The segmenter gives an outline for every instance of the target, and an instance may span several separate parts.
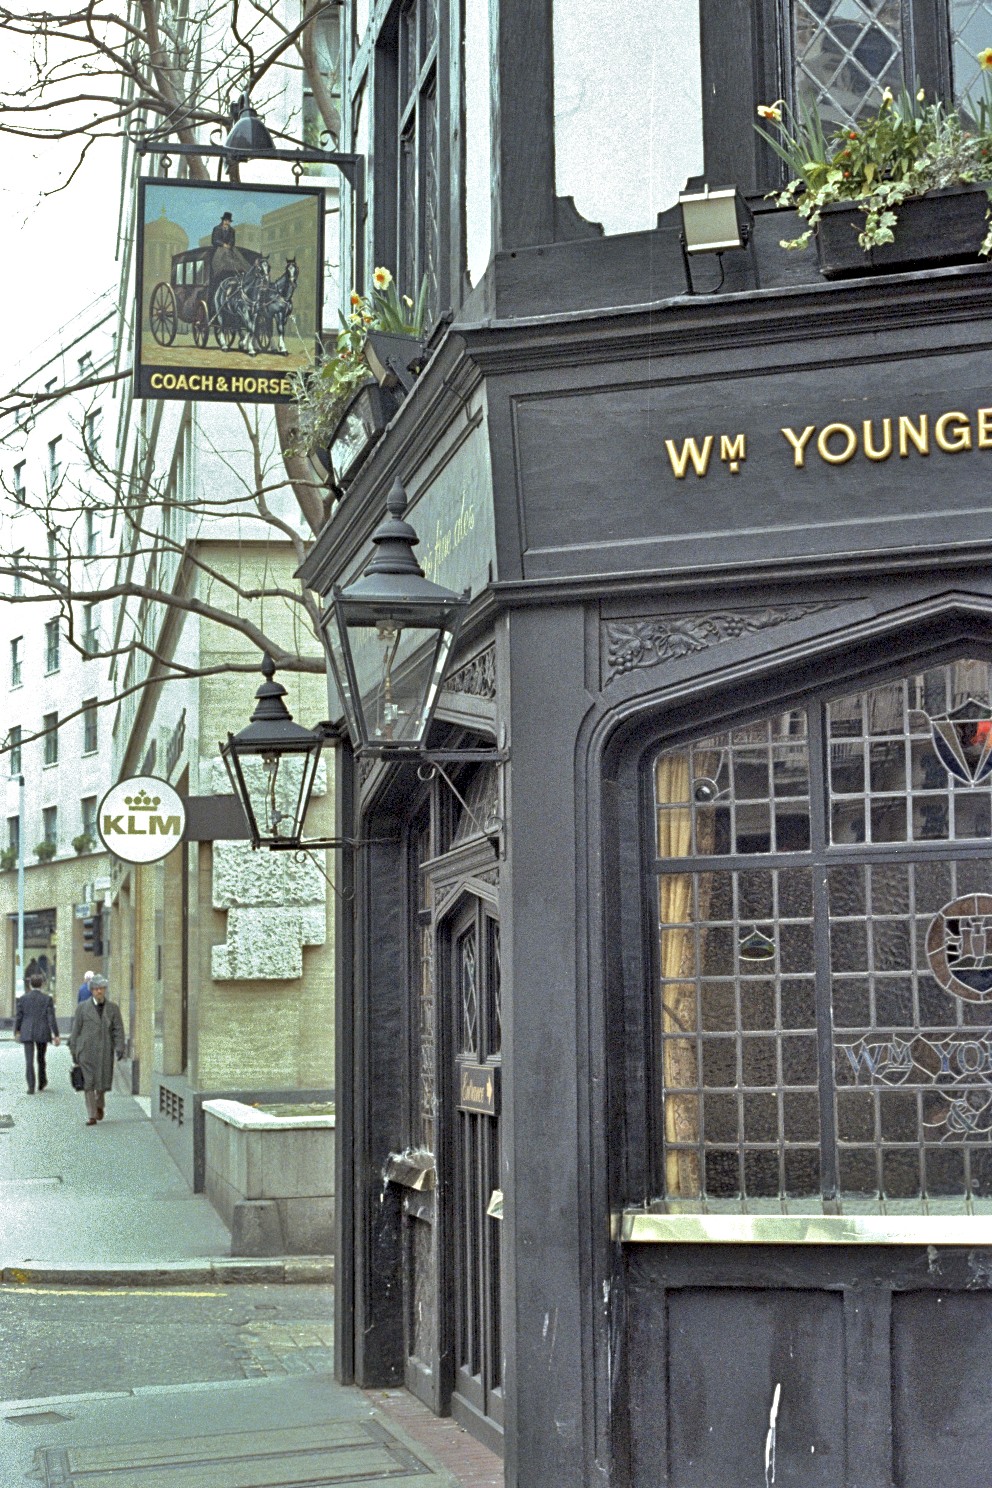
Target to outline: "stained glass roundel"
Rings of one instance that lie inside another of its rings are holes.
[[[945,991],[965,1001],[982,1003],[992,1001],[992,895],[973,893],[951,901],[933,918],[927,935],[926,949],[931,971]]]

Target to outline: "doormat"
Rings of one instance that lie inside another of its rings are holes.
[[[365,1481],[370,1484],[417,1481],[419,1488],[449,1488],[453,1480],[445,1470],[435,1466],[378,1415],[369,1418],[301,1427],[95,1446],[39,1449],[36,1456],[45,1488],[160,1488],[163,1481],[190,1488],[286,1488],[325,1488]]]

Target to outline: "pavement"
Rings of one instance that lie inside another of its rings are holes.
[[[201,1488],[354,1488],[411,1483],[418,1488],[454,1488],[460,1481],[395,1422],[370,1407],[360,1392],[333,1387],[325,1377],[314,1375],[297,1379],[227,1382],[190,1386],[140,1387],[126,1395],[96,1392],[62,1398],[7,1402],[1,1408],[0,1479],[5,1485],[40,1484],[51,1488],[158,1488],[165,1483]]]
[[[99,1348],[93,1359],[93,1390],[0,1401],[0,1485],[11,1488],[160,1488],[169,1483],[191,1488],[385,1488],[408,1482],[418,1488],[503,1488],[502,1463],[449,1419],[438,1418],[404,1390],[361,1391],[333,1380],[330,1329],[299,1325],[258,1329],[237,1381],[190,1379],[178,1384],[136,1384],[126,1389],[101,1390]],[[27,1094],[21,1045],[0,1034],[0,1307],[35,1288],[57,1308],[70,1293],[94,1303],[109,1292],[121,1300],[133,1288],[134,1307],[145,1308],[165,1288],[175,1297],[200,1285],[324,1283],[333,1278],[332,1258],[280,1257],[256,1261],[230,1257],[230,1234],[204,1195],[194,1195],[152,1126],[145,1102],[118,1092],[107,1093],[105,1121],[88,1128],[82,1096],[70,1089],[68,1047],[49,1050],[49,1087],[43,1094]],[[57,1354],[47,1380],[59,1391]],[[190,1362],[189,1374],[205,1372]]]
[[[256,1260],[230,1257],[230,1233],[204,1194],[194,1194],[157,1134],[142,1101],[112,1090],[106,1097],[106,1119],[93,1128],[86,1125],[84,1099],[69,1084],[70,1057],[66,1043],[48,1050],[48,1089],[28,1094],[21,1045],[0,1036],[0,1280],[40,1283],[186,1285],[226,1281],[327,1281],[333,1272],[330,1258],[285,1257]]]

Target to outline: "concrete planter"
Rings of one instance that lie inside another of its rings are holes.
[[[335,1115],[307,1112],[299,1106],[265,1111],[236,1101],[219,1099],[204,1101],[205,1135],[205,1193],[231,1231],[231,1255],[331,1254],[334,1211],[334,1167]]]

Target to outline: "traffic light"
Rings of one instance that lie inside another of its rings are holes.
[[[83,949],[94,957],[100,957],[103,953],[101,916],[96,916],[83,919]]]

